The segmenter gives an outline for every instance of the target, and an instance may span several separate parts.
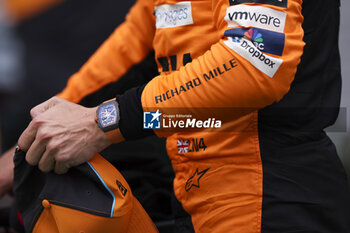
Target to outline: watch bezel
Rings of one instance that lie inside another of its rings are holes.
[[[119,123],[120,119],[119,108],[118,102],[115,100],[110,100],[112,101],[108,101],[101,104],[96,111],[96,120],[97,124],[101,130],[102,129],[105,133],[106,132],[119,128]],[[101,123],[100,114],[101,110],[105,108],[105,106],[109,106],[110,105],[114,105],[115,109],[116,109],[116,121],[114,124],[107,126],[104,127]]]

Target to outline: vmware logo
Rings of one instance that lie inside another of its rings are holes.
[[[282,11],[276,10],[269,8],[260,6],[244,5],[235,5],[227,8],[225,18],[224,18],[230,28],[245,27],[255,27],[277,32],[284,32],[285,25],[286,19],[286,13]]]

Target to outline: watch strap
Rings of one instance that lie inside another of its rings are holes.
[[[124,140],[124,139],[121,133],[119,128],[105,132],[107,136],[110,141],[110,142],[114,143],[118,143]]]

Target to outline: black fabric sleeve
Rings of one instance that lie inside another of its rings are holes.
[[[143,110],[141,102],[141,95],[146,84],[136,87],[131,89],[127,91],[122,95],[117,96],[117,102],[119,103],[120,117],[119,127],[121,132],[123,136],[126,140],[133,140],[142,138],[154,135],[153,130],[147,129],[143,129]]]

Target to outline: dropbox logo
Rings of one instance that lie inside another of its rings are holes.
[[[158,109],[156,112],[144,112],[143,119],[144,125],[143,123],[143,128],[146,129],[160,129],[161,127],[161,122],[160,118],[161,114]]]

